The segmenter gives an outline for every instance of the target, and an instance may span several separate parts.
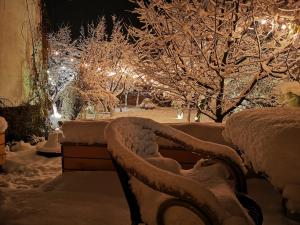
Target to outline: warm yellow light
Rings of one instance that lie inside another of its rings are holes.
[[[281,27],[282,30],[285,30],[287,27],[284,23]]]
[[[262,23],[263,25],[267,23],[267,20],[266,19],[262,19],[261,21],[261,25]]]
[[[59,55],[59,52],[57,51],[54,52],[55,55]]]

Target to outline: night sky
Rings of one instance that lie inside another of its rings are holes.
[[[75,38],[79,35],[80,27],[81,25],[85,25],[93,21],[96,22],[98,17],[105,16],[110,19],[110,15],[116,15],[118,19],[122,19],[125,23],[134,25],[139,26],[138,20],[133,13],[127,12],[134,8],[134,4],[129,2],[128,0],[43,0],[44,4],[44,10],[43,14],[46,22],[48,31],[55,31],[59,26],[67,24],[71,26],[73,35]]]

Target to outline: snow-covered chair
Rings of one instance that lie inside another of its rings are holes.
[[[245,169],[239,155],[232,149],[223,145],[199,140],[171,127],[157,123],[149,119],[132,117],[115,119],[106,128],[105,133],[109,151],[118,174],[130,209],[132,225],[143,223],[150,225],[202,224],[207,225],[257,225],[262,223],[262,215],[259,206],[251,199],[244,194],[246,187],[244,176]],[[159,154],[156,139],[157,135],[163,137],[183,146],[185,150],[201,155],[204,160],[199,161],[192,170],[182,170],[178,162],[172,159],[163,157]]]

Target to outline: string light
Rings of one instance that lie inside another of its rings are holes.
[[[59,52],[57,51],[54,52],[55,55],[59,55]]]
[[[262,19],[261,21],[261,25],[262,23],[263,25],[267,23],[267,20],[266,19]]]
[[[284,23],[281,27],[282,30],[285,30],[287,27]]]
[[[113,76],[117,74],[114,72],[110,72],[109,71],[108,76]]]
[[[69,60],[72,62],[75,60],[72,58]]]

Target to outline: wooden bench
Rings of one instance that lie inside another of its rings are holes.
[[[64,172],[67,171],[81,170],[81,171],[110,170],[115,170],[112,164],[111,159],[108,153],[106,144],[100,145],[102,144],[88,145],[69,143],[62,143],[62,169]]]
[[[110,121],[69,121],[63,124],[62,130],[66,138],[62,142],[62,171],[73,171],[78,170],[82,171],[107,170],[114,170],[113,164],[107,151],[106,141],[104,139],[104,129],[109,122]],[[174,123],[172,124],[166,124],[175,128],[199,139],[225,145],[230,145],[223,139],[222,134],[224,127],[222,124],[210,123]],[[163,138],[158,137],[159,152],[165,157],[174,159],[180,163],[183,169],[191,169],[194,165],[201,157],[189,151],[185,151],[182,147],[177,144]],[[82,126],[86,126],[82,129],[87,129],[86,125],[91,127],[90,133],[83,133],[83,135],[94,135],[98,133],[100,137],[97,143],[86,144],[90,141],[97,142],[96,138],[90,137],[90,140],[85,140],[81,137],[79,141],[87,143],[81,143],[77,140],[75,135],[72,137],[68,137],[73,135],[76,130],[80,131]]]

